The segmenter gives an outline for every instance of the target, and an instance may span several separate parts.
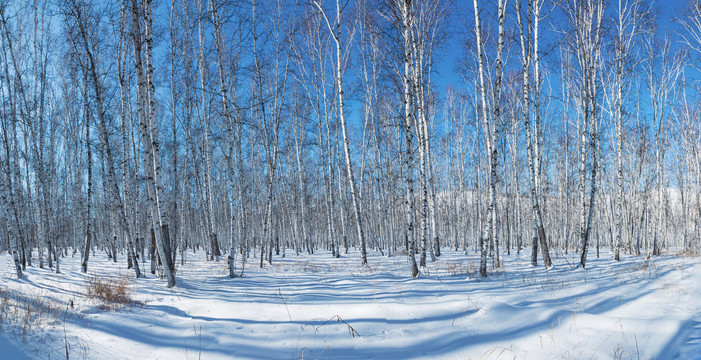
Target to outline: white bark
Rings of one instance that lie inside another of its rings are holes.
[[[489,204],[487,210],[488,219],[485,223],[480,239],[480,250],[481,254],[480,269],[481,276],[486,277],[487,245],[493,237],[495,241],[495,247],[498,247],[498,240],[496,233],[497,212],[496,207],[496,184],[498,157],[496,140],[498,132],[497,122],[501,115],[501,93],[503,70],[502,56],[504,47],[505,29],[504,24],[507,3],[502,0],[498,0],[498,21],[499,25],[497,45],[496,66],[494,85],[493,108],[493,117],[490,122],[487,112],[488,105],[486,93],[485,70],[479,11],[477,0],[473,0],[475,21],[475,28],[480,86],[481,110],[481,121],[483,125],[487,152],[489,159]],[[494,258],[494,267],[501,267],[497,254]]]
[[[160,167],[159,146],[156,129],[155,106],[155,86],[153,80],[153,75],[151,17],[150,19],[151,5],[150,0],[145,0],[143,19],[146,25],[145,34],[147,68],[144,72],[142,58],[140,19],[141,14],[137,0],[132,0],[132,42],[134,49],[135,68],[137,75],[138,104],[137,108],[139,115],[141,137],[144,148],[144,169],[147,175],[147,185],[152,203],[151,207],[151,220],[156,236],[159,252],[169,288],[175,286],[174,267],[171,260],[169,245],[169,238],[167,218],[163,208],[163,194],[160,182]]]
[[[351,157],[349,139],[346,122],[345,113],[345,102],[343,84],[343,73],[341,35],[341,5],[340,0],[336,0],[336,14],[335,31],[325,12],[317,0],[311,0],[325,20],[336,46],[336,82],[338,89],[338,99],[339,103],[338,108],[343,140],[343,148],[345,160],[345,164],[351,197],[355,218],[356,229],[358,235],[361,259],[361,265],[367,265],[366,241],[364,232],[363,221],[360,209],[360,201],[358,197]]]

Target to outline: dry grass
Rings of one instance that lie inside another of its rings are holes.
[[[407,254],[407,250],[403,248],[398,248],[394,253],[394,255],[399,256],[406,256]]]
[[[119,278],[102,278],[94,276],[87,281],[85,294],[87,298],[103,302],[103,309],[108,308],[116,308],[129,305],[133,305],[137,303],[131,296],[128,279],[127,277]]]
[[[434,275],[440,277],[459,277],[457,278],[474,277],[478,272],[478,265],[460,260],[441,260],[431,264],[425,268],[422,268],[422,272],[427,276]]]
[[[478,270],[476,265],[472,263],[467,264],[461,261],[445,261],[437,264],[438,271],[443,272],[452,277],[466,277],[475,274]]]
[[[65,318],[67,309],[64,305],[54,300],[46,299],[42,297],[22,294],[7,288],[0,288],[0,330],[11,332],[19,336],[25,342],[27,335],[33,332],[42,333],[48,328],[54,327],[59,320]]]
[[[644,278],[651,279],[655,279],[659,278],[659,271],[657,266],[654,262],[650,261],[644,261],[642,262],[636,263],[631,266],[631,272],[641,274]]]
[[[688,249],[676,252],[672,252],[670,255],[677,257],[694,257],[699,256],[699,252],[698,249],[694,248],[690,248]]]

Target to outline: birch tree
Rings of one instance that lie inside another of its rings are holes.
[[[136,276],[140,277],[140,269],[136,260],[133,245],[132,238],[127,219],[126,200],[120,199],[112,149],[108,132],[107,113],[104,103],[104,87],[100,79],[100,70],[97,56],[94,52],[95,34],[89,33],[88,14],[90,10],[86,4],[70,0],[64,5],[63,10],[66,21],[73,24],[76,32],[72,38],[74,42],[72,46],[78,54],[83,54],[86,58],[85,62],[80,61],[85,77],[84,89],[86,120],[86,135],[89,140],[89,127],[92,112],[88,94],[88,85],[92,88],[95,101],[98,127],[103,154],[106,162],[107,190],[109,194],[110,210],[111,215],[116,212],[122,229],[126,239],[128,258],[134,269]],[[88,155],[89,173],[91,168],[91,155],[88,142]],[[83,268],[87,270],[87,255],[85,255]],[[120,75],[120,87],[124,87],[124,78]],[[86,239],[86,247],[89,246],[89,234]],[[123,46],[123,38],[120,38],[120,46]],[[88,188],[90,193],[91,183],[89,179]],[[122,108],[123,117],[126,109]],[[90,206],[90,200],[88,200],[88,209]],[[85,232],[90,232],[88,227]],[[123,10],[120,14],[126,14]],[[121,70],[121,62],[118,62]]]
[[[616,34],[614,46],[614,65],[615,69],[614,86],[614,118],[616,142],[616,194],[614,259],[620,261],[620,252],[622,240],[623,228],[624,177],[623,172],[623,148],[625,101],[624,94],[628,94],[629,87],[632,80],[631,73],[634,69],[632,50],[637,36],[643,31],[648,13],[643,0],[619,0],[617,5]]]
[[[415,224],[414,217],[414,157],[413,140],[415,120],[412,101],[413,97],[412,91],[413,87],[413,83],[411,35],[413,26],[412,0],[398,0],[397,6],[401,19],[401,27],[403,43],[403,75],[402,80],[404,93],[403,98],[404,107],[403,122],[402,126],[404,130],[405,142],[405,148],[404,161],[406,169],[406,202],[407,206],[406,215],[406,234],[408,245],[407,254],[409,262],[411,275],[415,278],[419,277],[419,272],[415,257],[415,251],[416,247],[415,242],[414,228]]]
[[[152,54],[152,33],[151,0],[144,0],[143,9],[139,5],[138,0],[131,0],[132,6],[132,43],[134,51],[135,68],[137,76],[138,103],[137,108],[144,155],[144,169],[147,175],[147,185],[150,201],[151,222],[155,232],[159,255],[163,264],[164,271],[169,288],[175,286],[174,265],[172,261],[169,240],[169,230],[166,213],[164,209],[164,201],[161,180],[160,156],[155,107],[155,90]],[[146,54],[142,54],[141,21],[145,24],[144,40],[146,45]],[[146,60],[146,70],[144,70],[144,63],[142,59]]]
[[[671,39],[666,38],[659,42],[649,36],[647,46],[650,56],[645,70],[647,78],[647,85],[650,96],[650,101],[654,126],[655,150],[655,166],[657,207],[655,229],[653,237],[652,255],[660,255],[660,241],[663,237],[666,243],[666,236],[661,235],[664,231],[662,223],[668,215],[666,200],[669,192],[665,183],[663,165],[665,153],[666,131],[665,126],[665,119],[669,105],[668,100],[683,69],[683,57],[681,53],[671,54]]]
[[[581,88],[580,102],[582,122],[580,126],[579,193],[579,222],[580,254],[580,265],[585,268],[587,253],[587,248],[591,230],[592,220],[594,212],[597,187],[599,124],[598,101],[600,80],[597,75],[601,60],[602,27],[603,15],[605,11],[602,0],[587,0],[583,1],[567,1],[562,3],[564,14],[572,30],[571,41],[571,46],[577,60],[578,70],[578,84]],[[589,198],[586,197],[587,190],[586,183],[589,178]],[[590,164],[589,176],[587,176],[587,163]]]
[[[522,109],[523,107],[524,126],[526,133],[526,140],[528,163],[533,223],[533,230],[531,260],[533,266],[537,266],[537,251],[539,242],[546,268],[550,268],[552,264],[549,254],[548,244],[545,234],[540,203],[540,194],[539,187],[540,179],[539,122],[540,118],[539,105],[540,79],[539,68],[540,56],[538,49],[540,11],[542,7],[542,0],[528,0],[526,12],[526,22],[523,21],[521,3],[516,0],[517,19],[519,24],[519,36],[521,48],[523,71],[523,88],[522,92],[523,100]],[[531,127],[530,116],[530,108],[531,104],[530,93],[531,86],[529,77],[531,62],[533,62],[535,80],[533,105],[535,117],[533,127]]]
[[[324,19],[336,46],[336,82],[338,97],[338,110],[339,118],[343,140],[343,149],[345,161],[345,165],[351,197],[359,243],[361,259],[361,265],[367,265],[367,260],[366,241],[364,231],[362,216],[360,210],[360,200],[358,197],[351,156],[350,147],[345,115],[345,102],[343,84],[343,74],[341,34],[342,12],[340,0],[336,0],[336,16],[333,26],[324,9],[321,5],[318,0],[312,0],[312,4],[316,7],[321,15]]]
[[[501,92],[503,72],[503,54],[505,38],[505,18],[507,3],[502,0],[498,0],[497,4],[498,12],[498,31],[495,78],[494,83],[494,92],[492,108],[493,112],[491,122],[488,113],[487,92],[485,76],[484,54],[480,22],[480,14],[477,0],[473,0],[474,10],[479,80],[479,88],[481,103],[481,119],[484,130],[486,148],[489,159],[489,202],[487,210],[487,220],[484,224],[480,238],[480,273],[483,278],[487,276],[486,268],[488,245],[493,236],[496,239],[497,206],[496,197],[496,187],[498,159],[497,141],[498,129],[497,121],[501,115]],[[494,267],[501,267],[497,254],[494,259]],[[500,244],[495,240],[495,249]]]
[[[210,0],[211,17],[214,33],[214,40],[217,57],[219,85],[223,110],[229,142],[229,154],[228,165],[231,176],[232,187],[230,191],[232,197],[230,209],[230,227],[231,235],[228,261],[229,269],[229,276],[232,278],[236,276],[235,269],[235,242],[238,237],[239,242],[242,236],[240,223],[241,219],[240,209],[243,196],[240,178],[236,179],[234,172],[243,172],[242,166],[238,166],[241,162],[241,140],[240,121],[237,109],[238,105],[237,92],[234,87],[233,97],[228,96],[231,84],[231,74],[225,70],[225,45],[222,30],[221,16],[219,12],[219,5],[214,0]],[[238,64],[234,63],[234,72],[238,70]]]
[[[279,131],[286,99],[290,60],[289,55],[289,44],[288,34],[290,23],[283,18],[281,2],[273,3],[268,18],[263,17],[262,21],[257,12],[258,4],[254,1],[251,8],[252,13],[253,59],[253,86],[251,99],[253,106],[253,115],[258,122],[258,129],[263,142],[265,161],[267,165],[265,211],[263,221],[263,242],[260,248],[260,267],[263,266],[264,251],[267,246],[267,261],[272,264],[272,249],[274,245],[273,226],[273,204],[278,163],[279,147]],[[266,24],[273,31],[267,35],[258,31],[257,26],[264,20],[270,21]],[[261,43],[263,39],[271,41],[270,47],[264,47]]]
[[[2,48],[3,69],[5,74],[3,77],[5,81],[0,84],[0,93],[4,94],[7,93],[6,101],[3,97],[2,116],[2,139],[4,156],[2,159],[2,169],[4,177],[0,191],[3,215],[7,228],[7,234],[10,240],[10,244],[16,274],[18,279],[23,279],[23,270],[20,259],[22,238],[19,232],[19,223],[17,213],[17,205],[15,199],[15,187],[20,185],[13,181],[15,172],[12,168],[11,155],[13,152],[11,145],[13,143],[15,124],[17,120],[15,107],[13,97],[12,86],[10,81],[6,42],[10,41],[8,38],[6,17],[5,13],[6,9],[6,3],[0,3],[0,20],[5,31],[0,36],[0,44]],[[18,166],[16,162],[13,165]]]

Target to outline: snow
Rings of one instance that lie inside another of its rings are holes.
[[[446,250],[435,263],[429,263],[418,280],[410,278],[406,256],[383,257],[370,251],[369,266],[362,269],[356,251],[335,260],[324,250],[310,256],[289,254],[260,270],[257,259],[250,259],[242,278],[229,279],[225,261],[206,262],[202,253],[187,253],[187,265],[178,267],[176,288],[168,289],[164,281],[149,273],[145,279],[135,279],[121,257],[119,263],[108,262],[103,252],[91,257],[88,276],[81,273],[78,256],[62,259],[60,275],[48,269],[27,268],[25,280],[15,280],[8,254],[0,255],[0,287],[49,300],[68,310],[68,316],[29,334],[23,343],[16,331],[4,327],[0,335],[1,358],[47,358],[65,358],[65,345],[70,344],[71,358],[108,359],[295,359],[299,358],[368,359],[409,358],[453,359],[544,359],[549,358],[594,359],[701,358],[701,261],[697,258],[665,255],[648,260],[630,255],[616,263],[605,250],[599,260],[591,256],[586,269],[570,267],[578,255],[553,254],[554,268],[530,267],[528,251],[503,257],[503,270],[492,271],[487,279],[480,278],[477,271],[478,257]],[[129,277],[132,296],[142,304],[112,309],[83,296],[88,277],[93,276]]]
[[[0,334],[0,355],[2,358],[19,360],[28,359],[23,350],[16,344],[6,336],[4,334]]]

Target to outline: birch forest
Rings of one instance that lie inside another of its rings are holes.
[[[80,255],[83,272],[91,268],[90,252],[105,252],[113,262],[126,262],[137,277],[158,272],[171,287],[193,252],[212,261],[227,261],[229,277],[241,276],[246,266],[266,267],[282,257],[318,253],[337,258],[359,249],[358,267],[368,264],[368,253],[408,257],[407,274],[416,277],[447,250],[480,254],[480,275],[485,277],[513,253],[529,252],[532,266],[553,267],[552,253],[578,253],[581,268],[605,247],[618,259],[628,253],[647,259],[672,250],[696,254],[701,240],[701,101],[698,79],[701,50],[701,2],[693,0],[667,19],[657,3],[643,0],[517,0],[431,1],[409,0],[303,1],[151,0],[89,1],[5,0],[0,3],[0,103],[2,198],[2,247],[11,251],[18,279],[29,265],[59,271],[63,257]]]
[[[0,349],[10,358],[337,358],[525,359],[530,358],[701,358],[701,81],[701,0],[15,0],[0,0]],[[115,303],[140,306],[115,310]]]

